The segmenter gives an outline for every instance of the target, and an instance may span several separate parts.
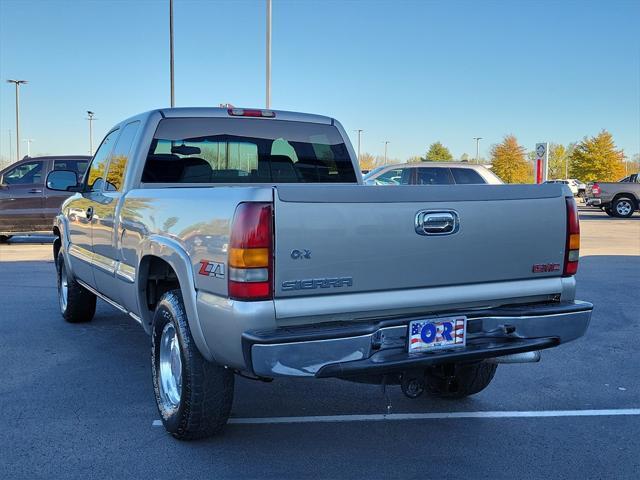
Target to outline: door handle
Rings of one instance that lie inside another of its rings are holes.
[[[90,220],[92,219],[94,212],[93,207],[88,207],[85,213],[87,219]]]
[[[456,212],[450,211],[421,211],[416,214],[415,229],[417,234],[424,235],[446,235],[456,233],[459,228],[459,218]]]
[[[33,194],[38,193],[42,193],[42,190],[40,189],[34,188],[29,190],[28,189],[28,193],[32,193]]]

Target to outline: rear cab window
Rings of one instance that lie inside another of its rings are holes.
[[[216,118],[173,118],[162,120],[157,129],[148,154],[142,177],[142,183],[357,183],[357,177],[345,143],[337,128],[332,125],[290,121]]]

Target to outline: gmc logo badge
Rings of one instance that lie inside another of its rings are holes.
[[[532,272],[535,273],[543,273],[560,271],[560,264],[556,263],[547,263],[545,264],[534,264],[532,267]]]

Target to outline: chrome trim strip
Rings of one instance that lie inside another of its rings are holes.
[[[107,297],[88,285],[84,282],[76,278],[75,281],[82,285],[85,288],[103,300],[108,303],[122,312],[126,314],[130,314],[130,312],[116,302]]]
[[[74,244],[69,245],[68,253],[72,256],[87,263],[92,264],[92,260],[93,254],[92,252],[82,247],[80,247]]]
[[[136,271],[135,267],[126,264],[118,261],[116,268],[116,275],[121,278],[131,283],[135,282],[136,275]]]
[[[117,261],[110,259],[110,258],[94,252],[92,259],[92,265],[108,272],[109,273],[114,274],[116,267]]]
[[[137,315],[131,312],[129,312],[129,316],[132,318],[141,325],[142,325],[142,319]]]

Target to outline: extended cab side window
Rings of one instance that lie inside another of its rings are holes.
[[[100,191],[103,185],[110,152],[118,130],[114,130],[107,135],[101,144],[97,151],[89,168],[87,175],[86,187],[88,191]]]
[[[42,183],[43,163],[42,161],[36,161],[32,162],[24,163],[3,174],[2,183],[6,185],[19,185],[38,184]]]
[[[123,183],[125,169],[129,159],[130,151],[138,129],[140,122],[136,121],[128,124],[124,127],[113,150],[107,173],[105,191],[120,191]]]

